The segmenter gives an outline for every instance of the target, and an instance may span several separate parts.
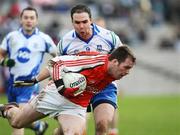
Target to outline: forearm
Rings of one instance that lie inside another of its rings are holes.
[[[48,69],[46,68],[45,68],[36,76],[36,80],[39,82],[44,80],[48,78],[49,76],[50,78],[50,74]]]
[[[0,59],[4,58],[7,54],[6,51],[5,51],[1,49],[0,50]]]
[[[6,55],[6,52],[4,50],[0,49],[0,64],[2,64],[2,62],[4,59]]]

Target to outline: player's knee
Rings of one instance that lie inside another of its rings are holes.
[[[12,121],[11,124],[11,125],[13,128],[17,128],[18,129],[23,128],[22,125],[17,122]]]
[[[96,132],[102,133],[106,133],[108,129],[108,124],[109,126],[108,122],[109,124],[108,120],[103,120],[99,121],[96,125]]]
[[[24,125],[23,125],[22,121],[21,121],[17,119],[13,119],[15,120],[11,120],[11,126],[14,128],[19,128],[17,129],[23,128]]]

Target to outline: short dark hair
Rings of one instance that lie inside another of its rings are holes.
[[[119,63],[120,63],[124,62],[126,58],[130,57],[132,59],[132,63],[133,61],[135,64],[136,58],[133,53],[127,45],[122,45],[124,46],[121,46],[116,49],[110,54],[109,59],[110,61],[114,59],[117,59]]]
[[[85,12],[88,13],[90,19],[91,17],[91,12],[90,8],[85,5],[81,4],[79,4],[75,6],[71,9],[71,18],[73,21],[73,14],[76,13],[81,13]]]
[[[38,14],[36,9],[32,7],[27,7],[23,9],[20,15],[20,17],[22,17],[24,12],[24,11],[31,10],[29,11],[34,11],[36,15],[37,19],[38,18]]]

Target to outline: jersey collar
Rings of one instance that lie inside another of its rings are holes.
[[[19,30],[24,36],[25,37],[28,39],[29,38],[33,35],[37,34],[39,31],[39,29],[37,28],[35,28],[33,33],[30,35],[29,35],[25,33],[24,32],[22,26]]]

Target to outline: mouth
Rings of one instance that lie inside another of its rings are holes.
[[[26,27],[32,27],[32,25],[30,24],[26,24]]]
[[[86,33],[83,31],[79,33],[82,35],[84,35]]]

